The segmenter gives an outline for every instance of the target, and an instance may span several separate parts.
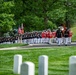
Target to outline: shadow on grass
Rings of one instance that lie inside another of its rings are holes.
[[[14,74],[14,73],[10,71],[5,71],[7,72],[0,72],[0,75],[17,75],[19,74]]]

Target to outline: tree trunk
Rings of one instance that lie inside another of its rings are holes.
[[[46,15],[44,18],[44,29],[47,29],[48,25],[48,23],[47,25],[48,19]]]
[[[68,28],[70,28],[70,22],[68,18],[68,13],[66,11],[66,17],[65,20],[67,29]]]

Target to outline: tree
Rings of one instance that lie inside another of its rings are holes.
[[[68,28],[72,26],[70,25],[75,22],[76,18],[75,19],[76,13],[76,0],[66,0],[64,6],[65,4],[66,11],[67,9],[65,16],[65,21]]]
[[[76,1],[74,0],[32,0],[34,1],[30,0],[1,0],[0,5],[1,9],[0,7],[0,32],[3,33],[10,31],[14,26],[14,24],[16,28],[23,23],[24,27],[26,31],[41,30],[51,28],[49,29],[53,29],[62,24],[65,24],[68,28],[69,26],[70,28],[75,21],[76,19],[75,15],[76,17]]]
[[[25,26],[29,31],[31,27],[33,31],[34,30],[38,30],[41,29],[39,30],[43,29],[47,29],[48,27],[48,19],[49,21],[47,14],[47,12],[51,9],[50,6],[50,2],[51,2],[52,5],[52,2],[49,0],[49,1],[47,0],[32,0],[34,1],[30,0],[17,0],[19,1],[15,0],[15,6],[16,8],[14,9],[19,11],[15,12],[15,18],[17,22],[17,25],[19,23],[20,25],[22,21],[23,22]]]
[[[3,36],[3,34],[8,32],[8,31],[12,30],[12,26],[15,25],[14,19],[12,18],[14,18],[14,14],[12,14],[12,10],[13,6],[14,6],[12,1],[8,1],[6,2],[2,0],[1,0],[0,5],[0,36]]]

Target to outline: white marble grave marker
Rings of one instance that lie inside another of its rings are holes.
[[[20,75],[35,75],[35,65],[31,62],[26,62],[22,63],[21,67],[21,71]]]
[[[48,75],[48,56],[44,55],[40,55],[42,56],[39,56],[39,75]]]
[[[13,70],[14,74],[20,74],[20,70],[22,62],[22,55],[16,54],[18,55],[14,55],[14,63]]]
[[[76,56],[71,56],[69,59],[69,75],[76,75]]]

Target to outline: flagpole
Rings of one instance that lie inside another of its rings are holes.
[[[22,43],[22,31],[20,26],[19,25],[18,32],[18,43]]]

